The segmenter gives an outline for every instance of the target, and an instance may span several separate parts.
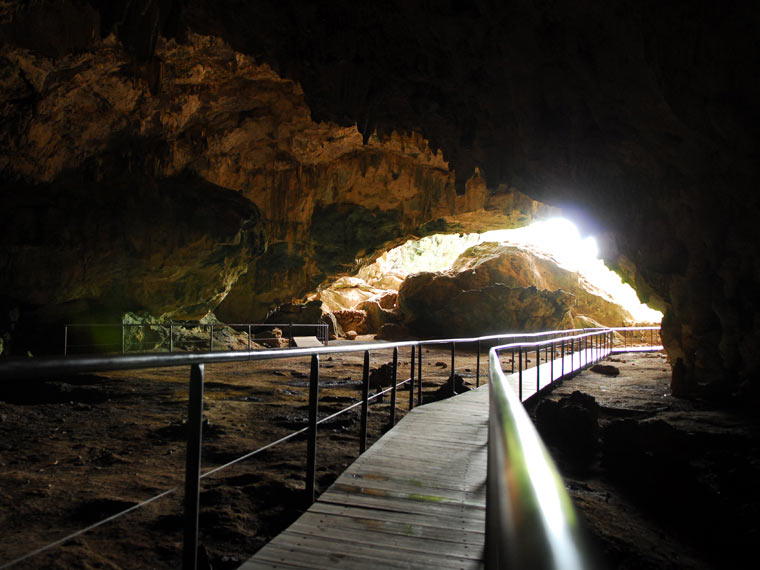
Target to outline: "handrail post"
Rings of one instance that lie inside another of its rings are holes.
[[[555,349],[555,344],[553,341],[550,345],[551,350],[550,371],[550,384],[553,383],[554,379],[554,371]]]
[[[209,341],[209,350],[212,351],[213,349],[213,339],[214,325],[212,324],[209,329],[210,330]]]
[[[564,377],[565,362],[565,358],[566,350],[564,337],[561,341],[561,377]]]
[[[68,333],[68,325],[65,325],[64,330],[64,351],[63,353],[65,357],[67,354]]]
[[[173,354],[173,324],[170,323],[169,328],[170,337],[169,340],[169,352]]]
[[[522,402],[522,362],[522,345],[518,347],[519,366],[518,367],[518,396],[520,401]]]
[[[451,346],[451,365],[450,388],[450,396],[454,396],[456,394],[455,389],[455,363],[456,343],[452,341]]]
[[[248,335],[248,339],[247,348],[249,352],[251,349],[252,335],[251,324],[248,324],[247,328]]]
[[[417,406],[422,405],[422,369],[423,355],[422,344],[419,344],[418,357],[417,363],[418,367],[418,371],[417,378],[418,382],[417,387]]]
[[[311,363],[309,389],[309,403],[308,420],[307,443],[307,463],[306,486],[306,499],[309,504],[313,504],[316,497],[316,487],[315,483],[316,473],[316,455],[317,433],[318,409],[319,377],[319,354],[314,354],[311,358]]]
[[[481,342],[478,338],[477,345],[476,368],[476,388],[479,387],[480,381],[480,370],[481,348]]]
[[[370,355],[368,349],[364,354],[362,389],[361,425],[360,426],[360,454],[366,450],[367,438],[368,416],[369,377]]]
[[[196,570],[197,564],[199,512],[200,478],[202,438],[202,424],[204,381],[204,364],[195,364],[191,366],[189,392],[188,415],[188,429],[185,480],[184,515],[183,570]]]
[[[294,345],[293,330],[293,324],[291,321],[288,326],[288,347],[293,347]]]
[[[390,427],[392,428],[395,424],[396,407],[397,385],[398,354],[398,347],[393,347],[392,374],[392,384],[390,410]]]
[[[514,358],[515,360],[515,351],[514,347],[512,347],[511,352],[511,373],[514,373],[515,371]]]
[[[536,392],[537,394],[541,391],[540,382],[540,355],[541,347],[537,345],[536,350],[536,356],[537,360],[536,365]]]
[[[415,360],[416,346],[412,344],[411,349],[410,375],[409,396],[409,412],[414,408],[414,400],[415,378],[415,368],[416,364]]]
[[[123,355],[125,352],[125,327],[124,323],[122,323],[121,328],[121,333],[122,349],[121,351]]]
[[[571,372],[574,371],[574,357],[575,343],[575,339],[571,338],[570,356],[571,356],[570,366]]]

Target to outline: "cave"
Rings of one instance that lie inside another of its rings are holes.
[[[641,300],[664,314],[661,335],[671,368],[671,394],[738,408],[759,402],[760,330],[758,160],[760,82],[756,82],[760,12],[752,3],[588,1],[578,3],[471,0],[358,2],[155,0],[7,0],[0,3],[0,185],[0,348],[2,357],[59,353],[62,324],[120,322],[126,312],[158,319],[197,321],[212,312],[222,321],[261,322],[272,308],[312,294],[327,282],[350,274],[409,238],[517,227],[560,212],[598,240],[603,261],[636,289]]]

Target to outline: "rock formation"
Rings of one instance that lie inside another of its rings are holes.
[[[355,259],[428,227],[457,232],[454,214],[476,226],[486,205],[512,199],[497,189],[516,188],[538,201],[561,207],[604,241],[603,257],[626,276],[644,298],[664,311],[663,338],[672,361],[677,364],[677,390],[692,391],[701,381],[732,393],[744,381],[757,388],[754,371],[760,363],[757,291],[758,196],[759,84],[755,79],[760,16],[753,3],[642,2],[523,3],[451,0],[438,3],[272,0],[248,3],[225,0],[71,0],[28,2],[9,0],[0,3],[0,99],[2,106],[0,173],[3,189],[2,252],[4,313],[21,306],[20,327],[32,309],[62,313],[62,303],[91,299],[124,310],[118,289],[106,299],[102,277],[90,278],[90,256],[65,263],[71,269],[50,299],[32,295],[46,270],[16,252],[39,246],[49,252],[55,234],[66,245],[80,226],[87,242],[103,238],[103,227],[126,235],[101,209],[89,219],[81,211],[112,197],[122,199],[151,182],[166,205],[178,199],[163,187],[213,184],[226,190],[207,192],[209,204],[233,190],[258,207],[262,217],[251,232],[271,245],[233,289],[220,312],[244,318],[355,263]],[[210,307],[243,267],[233,259],[227,275],[183,285],[182,301],[167,297],[167,307]],[[151,281],[164,280],[157,268],[171,259],[160,255],[142,271]],[[251,217],[242,215],[216,243],[229,243]],[[123,267],[126,240],[112,239],[108,248]],[[202,266],[219,268],[221,256],[191,254]],[[135,207],[148,212],[154,203],[147,199]],[[78,224],[58,223],[74,213]]]
[[[434,273],[419,273],[407,277],[399,291],[398,304],[404,320],[412,332],[429,337],[441,337],[441,331],[450,336],[475,336],[505,332],[537,331],[590,326],[615,326],[632,319],[629,313],[611,301],[579,274],[562,268],[551,258],[524,248],[491,242],[487,242],[470,248],[460,255],[449,271]]]
[[[579,273],[565,269],[550,256],[525,247],[486,242],[470,248],[460,255],[451,268],[452,272],[461,274],[461,282],[465,288],[474,289],[493,283],[502,283],[511,287],[527,287],[534,286],[540,290],[562,290],[572,293],[576,299],[573,312],[576,316],[584,315],[605,326],[619,326],[633,321],[632,316]]]

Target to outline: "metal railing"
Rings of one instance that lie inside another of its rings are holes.
[[[235,350],[231,345],[236,341],[244,345],[236,350],[251,350],[257,343],[268,347],[279,347],[282,342],[287,342],[287,347],[295,347],[294,338],[298,336],[314,336],[326,347],[329,341],[329,326],[324,323],[284,323],[208,324],[174,322],[164,323],[64,324],[63,354],[109,353],[162,352],[212,351],[216,349]],[[274,329],[279,329],[280,335],[274,335]]]
[[[660,327],[648,326],[642,326],[638,327],[614,327],[610,329],[614,332],[615,345],[612,352],[644,351],[651,350],[659,350],[663,348],[661,338]]]
[[[490,335],[481,337],[304,348],[234,351],[216,351],[201,353],[153,353],[112,355],[54,357],[0,361],[0,381],[5,382],[85,373],[167,367],[189,366],[188,430],[184,493],[184,518],[183,569],[188,570],[197,568],[200,483],[202,479],[303,434],[307,436],[306,494],[309,501],[315,500],[316,448],[318,425],[361,406],[359,442],[360,453],[366,449],[369,402],[390,392],[390,426],[395,424],[397,392],[400,387],[409,384],[409,410],[415,406],[415,382],[417,387],[416,404],[422,404],[422,373],[423,347],[449,344],[451,357],[451,373],[448,380],[450,394],[455,394],[456,348],[468,345],[477,347],[476,386],[480,385],[480,361],[482,345],[499,344],[509,339],[514,343],[496,348],[500,350],[528,345],[535,347],[550,346],[552,356],[559,345],[563,355],[579,359],[587,353],[589,346],[580,342],[584,339],[601,337],[608,338],[613,334],[609,329],[596,329],[590,333],[584,333],[584,329],[535,333]],[[310,356],[311,362],[308,401],[308,421],[305,427],[212,469],[201,473],[202,424],[205,366],[210,364],[278,359]],[[362,399],[320,420],[318,413],[320,355],[363,352]],[[76,532],[3,564],[0,568],[7,568],[60,545],[71,539],[179,490],[174,487]],[[369,395],[370,352],[393,350],[392,378],[391,386]],[[545,453],[536,435],[521,442],[527,447],[521,451],[510,448],[507,452],[527,456]],[[409,348],[410,377],[398,382],[399,349]],[[502,374],[500,365],[494,369],[496,349],[492,349],[490,358],[492,382]],[[514,402],[509,401],[493,411],[502,417],[505,405],[514,408]],[[502,425],[500,438],[514,421]],[[525,428],[521,419],[518,426],[520,438]],[[536,366],[540,365],[541,349],[537,353]],[[534,485],[541,487],[548,483],[536,480]],[[522,353],[518,350],[520,361],[518,368],[522,370]]]
[[[540,371],[541,351],[550,352],[548,384],[611,354],[614,333],[608,329],[589,333],[530,343],[514,343],[492,348],[489,353],[490,368],[489,433],[486,520],[486,567],[490,569],[509,568],[561,569],[566,570],[592,568],[596,565],[586,546],[572,502],[559,473],[522,404],[523,355],[536,351],[536,394],[541,392]],[[514,356],[512,360],[512,375],[519,375],[519,390],[516,394],[502,369],[499,352],[508,350],[518,357],[518,371],[514,373]],[[555,370],[555,360],[561,360],[561,369]],[[571,362],[564,366],[569,347]]]

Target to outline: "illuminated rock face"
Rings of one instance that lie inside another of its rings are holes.
[[[398,305],[411,331],[424,336],[440,336],[442,331],[451,336],[475,336],[506,332],[534,331],[581,327],[593,322],[605,326],[617,326],[633,318],[621,307],[603,297],[601,293],[577,273],[565,270],[548,257],[517,247],[491,243],[484,243],[469,248],[459,257],[450,270],[438,273],[420,273],[407,277],[399,290]]]
[[[624,323],[633,323],[633,317],[619,305],[611,301],[608,296],[589,282],[579,273],[564,269],[551,257],[521,247],[491,243],[483,243],[468,249],[459,257],[450,270],[460,275],[460,281],[465,289],[477,289],[491,284],[502,283],[510,287],[535,287],[540,290],[554,291],[561,290],[571,293],[576,299],[572,311],[574,317],[585,316],[605,326],[620,326]]]
[[[261,322],[272,307],[314,290],[323,280],[356,268],[358,260],[411,235],[443,230],[484,229],[522,224],[550,209],[511,189],[487,190],[478,175],[470,179],[468,196],[456,196],[453,175],[440,154],[432,151],[420,135],[397,135],[365,141],[356,128],[312,121],[300,87],[216,38],[190,34],[181,42],[158,40],[152,55],[160,73],[155,77],[113,36],[88,40],[79,52],[46,54],[44,49],[27,49],[23,38],[2,47],[4,121],[0,127],[0,173],[4,187],[0,247],[0,309],[21,309],[18,325],[34,334],[38,328],[70,322],[117,321],[125,311],[144,312],[163,319],[198,319],[212,309],[227,322]],[[86,17],[90,10],[64,1],[62,17]],[[30,17],[16,19],[28,27],[54,25]],[[0,321],[0,333],[9,331],[10,323]]]
[[[348,264],[361,250],[341,251],[357,237],[363,249],[372,247],[350,232],[324,243],[311,231],[314,214],[377,225],[382,240],[394,235],[387,224],[398,224],[398,237],[456,212],[476,211],[499,198],[484,189],[515,188],[542,202],[567,208],[591,232],[605,238],[603,256],[632,280],[641,294],[664,311],[663,339],[677,370],[675,389],[689,391],[701,380],[731,391],[752,378],[760,361],[757,257],[758,167],[760,83],[755,80],[758,14],[752,3],[586,2],[582,3],[440,2],[334,2],[200,0],[153,2],[9,2],[0,4],[2,122],[0,167],[3,181],[47,182],[57,191],[66,172],[86,188],[103,179],[102,163],[116,163],[104,186],[125,188],[135,171],[160,182],[183,173],[241,193],[262,212],[263,232],[289,265],[273,275],[265,268],[279,266],[276,256],[249,273],[229,295],[229,312],[248,305],[253,316],[270,300],[297,291]],[[416,187],[375,185],[381,194],[362,190],[375,177],[397,175]],[[419,132],[422,137],[396,137],[394,154],[383,151],[392,132]],[[476,166],[482,172],[477,185],[465,187]],[[279,294],[269,286],[289,282]],[[2,196],[14,208],[29,207]]]

